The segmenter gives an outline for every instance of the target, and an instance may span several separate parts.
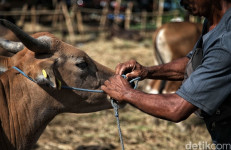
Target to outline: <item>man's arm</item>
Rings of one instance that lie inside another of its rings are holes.
[[[117,65],[116,70],[116,74],[123,75],[121,74],[126,74],[127,78],[134,78],[139,76],[142,79],[148,78],[149,79],[154,79],[169,80],[180,81],[184,79],[184,74],[186,66],[189,60],[189,58],[188,57],[185,57],[178,59],[166,64],[160,65],[159,66],[145,67],[141,65],[137,62],[135,60],[131,60],[127,62]]]
[[[188,117],[198,108],[193,105],[176,94],[155,94],[157,95],[144,93],[140,91],[131,91],[124,96],[124,100],[144,112],[156,117],[160,118],[174,122],[179,122],[184,120],[188,118]]]
[[[103,90],[113,98],[120,102],[127,102],[144,112],[156,117],[168,120],[175,122],[179,122],[185,119],[197,109],[197,107],[196,107],[182,98],[176,94],[149,94],[139,91],[132,89],[128,82],[123,78],[119,75],[115,75],[115,76],[104,82],[106,83],[100,88]]]
[[[167,80],[178,81],[182,81],[184,78],[185,71],[187,64],[189,60],[189,58],[187,57],[182,57],[184,58],[177,59],[169,63],[157,66],[150,67],[146,67],[146,68],[148,71],[147,78],[150,79],[156,79]]]
[[[189,60],[188,56],[183,58],[173,61],[169,63],[157,66],[147,67],[142,66],[134,60],[132,60],[122,64],[119,64],[116,69],[116,75],[105,82],[101,89],[105,91],[109,95],[113,98],[120,102],[127,102],[144,112],[156,117],[172,121],[177,122],[181,121],[185,119],[197,109],[197,107],[193,105],[181,97],[176,94],[164,94],[166,95],[158,94],[149,94],[139,91],[132,89],[127,80],[120,76],[125,73],[128,78],[140,77],[143,79],[147,78],[152,79],[178,80],[183,80],[186,66]]]

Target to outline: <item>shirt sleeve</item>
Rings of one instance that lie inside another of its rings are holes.
[[[198,40],[196,44],[195,44],[193,49],[186,55],[190,60],[194,52],[197,48],[198,42],[201,40]]]
[[[202,64],[198,66],[198,67],[190,76],[184,83],[176,93],[177,94],[192,104],[209,114],[212,115],[217,109],[227,98],[231,93],[231,52],[224,48],[213,48],[208,50],[207,50],[202,61]]]
[[[193,52],[194,50],[191,51],[186,55],[190,60],[193,54]]]

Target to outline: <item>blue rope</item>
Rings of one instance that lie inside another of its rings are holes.
[[[65,86],[61,86],[61,88],[65,89],[78,90],[78,91],[91,92],[100,93],[104,93],[104,91],[102,90],[96,90],[88,89],[80,88]],[[135,78],[128,82],[130,83],[130,84],[136,81],[137,81],[134,87],[134,89],[136,89],[138,85],[138,81],[140,80],[140,77],[136,77],[138,78]],[[125,78],[127,77],[125,75],[121,75]]]
[[[36,81],[31,78],[24,73],[23,71],[18,68],[14,66],[11,68],[13,68],[23,75],[24,76],[31,80],[32,81],[36,83]]]
[[[65,86],[61,86],[61,88],[66,89],[68,89],[80,91],[89,92],[102,93],[105,91],[101,90],[96,90],[86,89],[73,87]]]
[[[119,114],[119,110],[118,112],[119,106],[117,102],[115,102],[117,101],[111,98],[111,103],[114,110],[115,115],[117,122],[117,126],[119,134],[120,141],[121,145],[121,149],[124,150],[124,145],[122,133],[120,125]],[[136,81],[137,81],[135,84],[136,85],[132,88],[136,89],[138,85],[138,82],[140,79],[140,77],[136,77],[138,78],[135,78],[129,81],[130,84]],[[124,78],[126,78],[126,76],[124,75],[121,76]]]
[[[111,104],[114,110],[116,119],[117,120],[117,124],[119,135],[121,146],[122,150],[124,150],[124,146],[122,133],[120,125],[119,117],[119,113],[118,108],[119,110],[119,106],[116,101],[117,100],[115,100],[111,98]],[[76,90],[81,91],[87,92],[104,93],[104,91],[102,90],[95,90],[80,88],[65,86],[61,86],[61,88],[66,89]],[[24,76],[32,81],[36,83],[36,81],[31,78],[24,73],[23,71],[18,68],[14,66],[11,68],[13,68],[23,75]],[[136,89],[138,85],[138,81],[140,80],[140,77],[136,77],[138,78],[135,78],[129,81],[130,85],[131,84],[136,81],[135,86],[132,88]],[[126,76],[124,75],[121,76],[124,78],[126,78]]]

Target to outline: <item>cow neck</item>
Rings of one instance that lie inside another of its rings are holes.
[[[57,109],[55,107],[51,102],[51,97],[48,97],[45,91],[41,88],[37,87],[38,85],[34,83],[29,80],[25,80],[24,76],[18,74],[18,72],[13,69],[8,71],[0,78],[2,82],[2,86],[1,91],[6,94],[0,94],[0,96],[5,95],[5,97],[1,97],[1,103],[4,103],[6,105],[1,105],[1,107],[5,106],[5,108],[0,108],[5,110],[4,114],[1,114],[2,127],[4,134],[4,138],[3,138],[5,142],[7,147],[14,149],[22,150],[31,149],[34,144],[35,144],[47,125],[58,113]],[[36,93],[41,93],[38,95],[36,95],[32,92],[36,90]]]

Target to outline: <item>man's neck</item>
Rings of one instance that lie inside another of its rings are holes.
[[[210,31],[215,28],[220,21],[222,17],[223,17],[227,10],[231,8],[231,3],[224,0],[221,0],[220,3],[219,3],[215,5],[214,6],[212,9],[212,13],[207,17],[209,22],[209,31]]]
[[[223,1],[221,3],[223,14],[229,9],[231,8],[231,2]]]

